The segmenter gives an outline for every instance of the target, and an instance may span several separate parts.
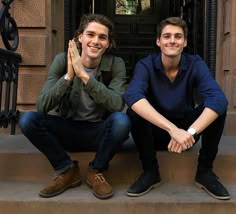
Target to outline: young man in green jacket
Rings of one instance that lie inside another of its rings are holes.
[[[68,54],[61,53],[56,56],[49,71],[47,80],[38,97],[36,102],[37,112],[26,112],[20,120],[19,124],[23,133],[31,142],[34,146],[46,156],[56,172],[56,177],[44,188],[40,191],[39,195],[46,198],[55,196],[62,193],[69,188],[75,187],[81,184],[81,177],[78,162],[71,159],[67,152],[76,152],[82,150],[96,150],[95,158],[89,164],[87,178],[86,182],[92,189],[95,196],[101,199],[110,198],[113,194],[112,188],[101,173],[108,168],[109,162],[120,148],[124,141],[128,138],[130,127],[130,123],[126,114],[121,112],[124,106],[122,96],[126,79],[126,71],[124,61],[120,58],[106,54],[114,44],[113,34],[114,28],[112,23],[104,16],[96,14],[94,15],[86,15],[81,18],[81,22],[79,28],[75,33],[74,39],[69,41]]]

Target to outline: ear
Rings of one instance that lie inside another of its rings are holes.
[[[160,46],[160,39],[158,38],[157,37],[156,42],[157,46],[161,47]]]
[[[78,35],[78,40],[81,44],[82,43],[82,33]]]
[[[111,50],[112,48],[112,43],[109,42],[106,49],[107,49]]]
[[[106,49],[111,49],[112,47],[112,43],[109,41],[106,46]]]
[[[187,40],[185,40],[184,45],[185,48],[187,45]]]

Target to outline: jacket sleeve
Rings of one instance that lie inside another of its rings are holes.
[[[65,53],[61,53],[57,55],[56,55],[49,70],[48,77],[36,101],[36,105],[37,111],[44,113],[47,113],[58,105],[63,97],[70,86],[68,86],[64,80],[65,66],[66,66]]]
[[[122,111],[124,107],[124,102],[122,96],[125,91],[126,75],[126,70],[124,61],[120,58],[118,57],[114,57],[113,63],[111,68],[112,72],[112,79],[107,88],[104,84],[93,77],[91,77],[86,85],[84,85],[84,90],[93,98],[95,102],[103,107],[107,110],[111,112],[120,111]]]

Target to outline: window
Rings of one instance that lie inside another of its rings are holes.
[[[143,14],[147,15],[151,14],[151,5],[150,0],[116,0],[116,5],[115,14],[118,15],[139,15]]]

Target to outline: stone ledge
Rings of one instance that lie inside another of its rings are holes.
[[[223,201],[217,200],[211,197],[202,190],[197,188],[192,184],[187,185],[173,184],[164,184],[158,188],[154,189],[149,193],[141,197],[132,198],[125,195],[128,186],[121,186],[117,185],[113,186],[114,194],[113,198],[106,200],[100,200],[94,197],[90,189],[84,184],[79,187],[71,189],[60,195],[52,198],[46,199],[40,198],[38,195],[38,191],[46,184],[23,182],[0,182],[1,187],[0,204],[0,213],[6,213],[10,214],[21,213],[32,213],[36,214],[53,213],[67,213],[74,214],[83,213],[92,214],[96,213],[99,214],[110,213],[114,214],[129,213],[141,214],[145,213],[154,214],[158,213],[165,214],[173,213],[177,214],[198,213],[212,213],[216,214],[231,213],[235,213],[236,207],[236,184],[227,184],[226,186],[230,191],[232,199],[228,201]]]

